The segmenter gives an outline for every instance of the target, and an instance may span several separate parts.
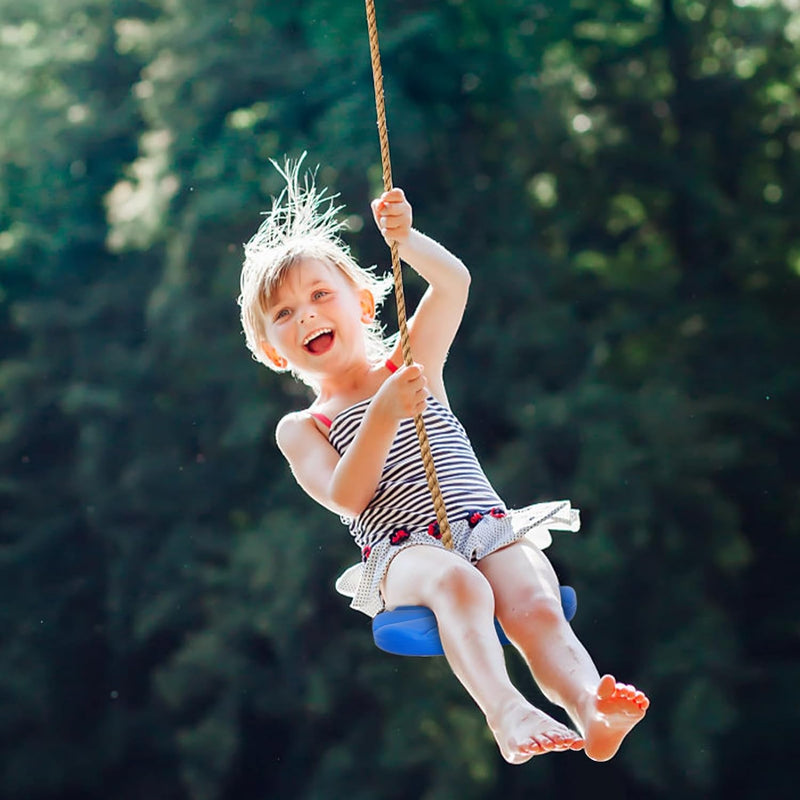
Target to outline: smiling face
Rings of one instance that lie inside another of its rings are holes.
[[[339,269],[325,259],[303,258],[294,263],[287,271],[283,280],[268,299],[265,311],[265,330],[268,340],[262,343],[263,352],[278,369],[290,366],[297,372],[313,375],[323,375],[327,370],[340,369],[347,360],[365,358],[365,323],[369,323],[374,315],[374,303],[370,292],[356,287]]]

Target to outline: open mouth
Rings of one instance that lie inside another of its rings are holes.
[[[308,335],[302,342],[303,347],[310,353],[317,355],[327,352],[332,346],[334,338],[333,330],[327,328],[321,328]]]

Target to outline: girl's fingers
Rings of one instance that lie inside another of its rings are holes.
[[[384,192],[380,197],[372,201],[371,207],[375,221],[382,234],[388,241],[404,239],[412,225],[412,211],[402,190],[397,187],[388,192]]]
[[[377,216],[389,216],[393,217],[402,216],[410,216],[410,207],[403,196],[393,198],[385,195],[373,201],[371,205]]]
[[[406,215],[408,207],[405,202],[384,202],[380,204],[380,210],[383,215],[390,216],[402,216]]]
[[[381,216],[379,220],[379,225],[382,230],[392,232],[396,232],[407,231],[410,227],[410,220],[407,218],[394,218]]]
[[[384,214],[380,214],[379,219],[382,227],[392,230],[406,229],[411,227],[411,217],[403,215],[395,216],[388,216]]]
[[[405,199],[405,195],[402,189],[398,187],[394,187],[388,191],[383,193],[379,199],[383,202],[403,202]]]

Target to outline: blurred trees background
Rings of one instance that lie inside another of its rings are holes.
[[[176,800],[465,798],[600,795],[639,798],[790,797],[800,678],[799,598],[794,572],[800,553],[798,304],[800,300],[800,5],[794,0],[378,1],[395,180],[414,202],[417,225],[463,256],[474,276],[471,306],[448,366],[449,393],[497,487],[512,505],[566,496],[584,511],[584,533],[557,538],[549,554],[580,595],[576,628],[603,669],[648,690],[654,707],[613,763],[596,765],[579,755],[553,756],[516,769],[502,763],[478,713],[440,660],[397,659],[373,649],[368,622],[333,591],[333,578],[356,557],[345,528],[297,490],[272,440],[278,416],[307,402],[302,390],[250,361],[239,329],[236,299],[241,251],[280,182],[268,161],[304,151],[349,208],[353,251],[367,264],[389,261],[367,211],[381,179],[363,3],[330,0],[0,0],[0,795],[9,800]],[[548,710],[513,654],[514,677]]]

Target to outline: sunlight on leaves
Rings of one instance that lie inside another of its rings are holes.
[[[540,173],[532,177],[528,184],[528,191],[535,199],[538,204],[545,208],[552,208],[558,202],[557,181],[555,175],[548,173]]]
[[[128,178],[117,183],[106,196],[105,200],[109,223],[108,245],[111,250],[119,252],[128,248],[150,246],[160,231],[162,217],[179,188],[179,179],[169,169],[169,150],[172,140],[170,132],[166,130],[144,133],[140,140],[141,156],[132,163],[128,170]]]

